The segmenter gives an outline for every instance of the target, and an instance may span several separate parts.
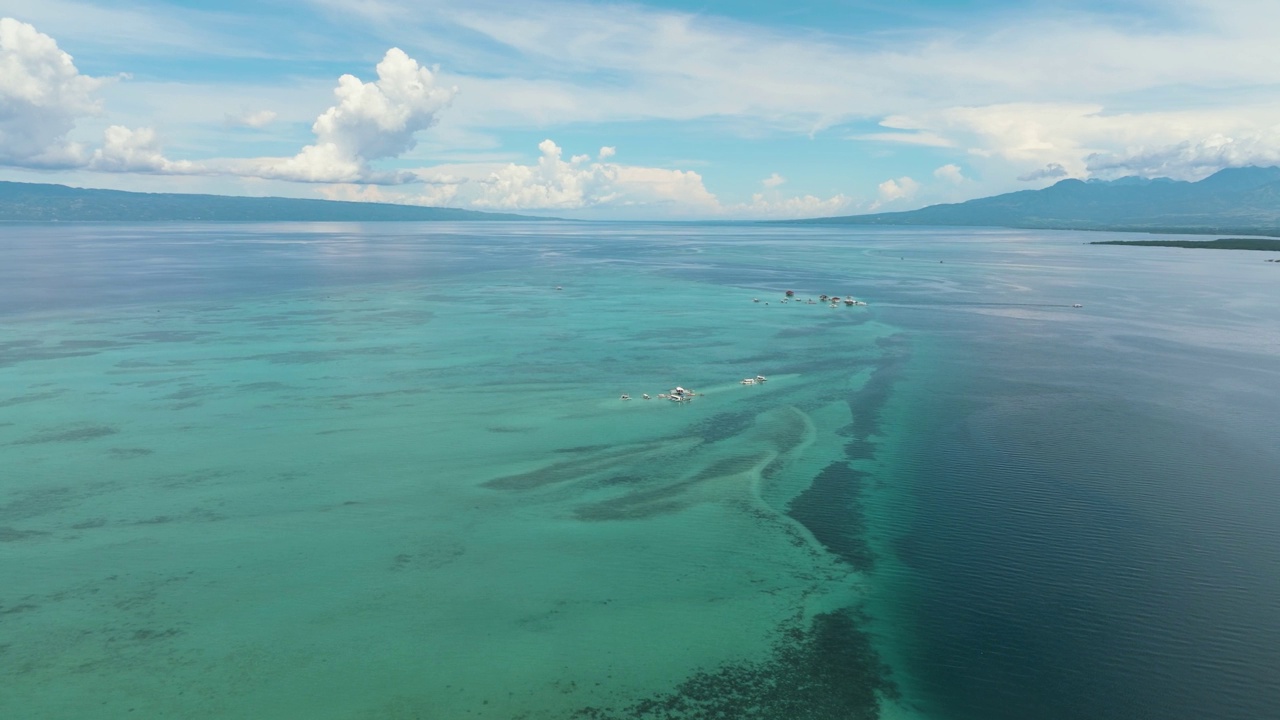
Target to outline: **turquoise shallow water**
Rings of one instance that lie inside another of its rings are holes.
[[[736,287],[715,276],[724,269],[698,241],[656,234],[657,244],[601,229],[451,226],[437,237],[434,228],[251,228],[77,229],[71,238],[40,228],[30,245],[76,270],[12,286],[3,353],[0,435],[5,461],[3,610],[6,714],[25,717],[583,717],[648,716],[643,702],[687,703],[692,712],[711,712],[765,677],[814,677],[833,652],[814,643],[842,644],[824,702],[865,711],[892,688],[871,645],[871,625],[851,614],[865,601],[858,534],[837,532],[824,540],[846,553],[834,553],[786,511],[824,467],[841,468],[855,415],[847,401],[896,350],[897,332],[863,307],[781,304],[781,289]],[[656,397],[678,384],[700,393],[679,405]],[[811,501],[803,519],[821,524],[823,508]],[[788,687],[761,701],[784,709]],[[771,377],[763,386],[738,383],[760,372]],[[711,690],[679,690],[692,679]]]
[[[738,225],[360,224],[8,227],[0,263],[0,716],[30,718],[443,718],[1260,717],[1279,700],[1280,636],[1280,488],[1275,444],[1280,347],[1268,315],[1276,300],[1275,270],[1256,254],[1083,246],[1083,234],[745,226]],[[866,308],[779,301],[786,289],[863,297]],[[657,398],[677,384],[700,393],[688,404]]]

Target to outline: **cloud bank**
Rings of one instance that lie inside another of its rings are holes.
[[[1099,104],[1051,103],[1013,103],[1000,105],[955,107],[887,118],[885,123],[908,131],[946,137],[971,158],[1014,175],[1019,181],[1031,182],[1069,177],[1110,177],[1127,174],[1196,180],[1224,167],[1280,163],[1280,105],[1264,105],[1232,111],[1195,109],[1191,110],[1109,113]]]
[[[1261,166],[1280,165],[1280,126],[1245,132],[1233,137],[1216,132],[1200,139],[1153,147],[1138,146],[1118,152],[1096,153],[1086,157],[1086,168],[1091,175],[1112,178],[1125,175],[1138,175],[1148,177],[1166,176],[1177,179],[1198,180],[1226,167]]]
[[[683,207],[711,209],[717,206],[716,198],[704,187],[701,176],[697,172],[622,165],[606,161],[617,152],[611,147],[603,147],[595,159],[587,155],[578,155],[564,161],[562,148],[548,138],[539,144],[540,157],[535,165],[509,164],[481,181],[481,194],[471,201],[474,207],[501,209],[578,209],[607,205],[679,204]]]

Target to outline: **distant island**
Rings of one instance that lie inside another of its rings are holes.
[[[1156,233],[1280,236],[1280,167],[1227,168],[1197,182],[1127,177],[1112,181],[1063,180],[1042,190],[1026,190],[954,204],[939,204],[912,211],[785,221],[812,224],[919,226],[982,226],[1042,229],[1096,230]]]
[[[314,222],[333,221],[527,221],[548,219],[538,217],[408,205],[268,197],[249,197],[168,193],[143,193],[70,187],[62,185],[7,182],[0,181],[0,222],[21,223],[93,221],[164,222],[269,222],[296,221]]]
[[[1226,238],[1208,241],[1164,240],[1137,240],[1133,241],[1123,240],[1095,241],[1088,244],[1096,245],[1116,245],[1149,246],[1212,249],[1268,251],[1280,252],[1280,239],[1252,238]]]

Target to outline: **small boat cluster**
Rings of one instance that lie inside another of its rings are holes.
[[[657,398],[678,402],[684,402],[694,399],[692,398],[698,394],[693,391],[679,386],[666,393],[659,393]],[[630,395],[625,393],[621,395],[620,399],[625,401],[632,399]],[[642,399],[647,400],[652,399],[649,394],[645,393],[641,395]]]
[[[699,394],[691,390],[678,386],[666,393],[658,393],[657,398],[680,403],[689,401]],[[765,383],[767,379],[764,375],[759,375],[746,378],[739,382],[743,385],[756,385]],[[621,400],[628,401],[633,398],[628,394],[624,393],[620,397]],[[650,395],[646,393],[641,395],[642,399],[647,400],[652,399]]]
[[[802,304],[814,305],[821,304],[829,304],[829,307],[837,307],[842,304],[847,307],[868,305],[865,301],[858,300],[851,296],[828,295],[824,294],[819,295],[817,300],[810,298],[806,300],[801,300],[795,296],[795,291],[791,290],[787,290],[784,297],[780,302],[784,304],[791,302]],[[759,298],[753,298],[753,302],[760,303]],[[766,302],[764,304],[768,305],[770,303]]]

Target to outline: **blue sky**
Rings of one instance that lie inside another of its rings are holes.
[[[566,0],[269,0],[256,2],[0,0],[0,179],[123,189],[370,200],[597,218],[729,219],[835,215],[906,209],[1046,185],[1066,177],[1107,179],[1131,174],[1198,179],[1224,166],[1280,163],[1280,54],[1273,50],[1280,5],[1270,0],[1121,0],[1103,3],[908,0],[575,2]]]

